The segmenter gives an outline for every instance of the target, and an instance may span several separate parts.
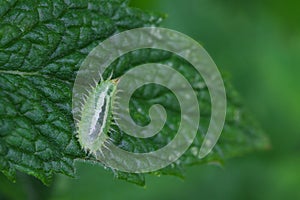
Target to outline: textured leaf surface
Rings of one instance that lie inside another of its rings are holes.
[[[43,0],[0,0],[0,170],[9,178],[14,181],[16,170],[35,176],[48,185],[54,173],[60,173],[70,176],[74,176],[74,159],[95,160],[83,152],[77,141],[71,110],[72,87],[78,68],[88,53],[103,40],[115,33],[133,28],[158,24],[162,17],[128,7],[127,1],[117,0],[64,0],[47,1]],[[167,64],[181,72],[192,84],[198,95],[202,115],[198,137],[190,149],[179,161],[155,174],[169,174],[181,176],[183,166],[199,163],[220,162],[225,158],[258,148],[266,147],[267,142],[260,130],[248,116],[241,106],[237,95],[228,83],[226,83],[229,104],[226,124],[222,135],[213,152],[205,160],[200,160],[197,156],[210,116],[210,105],[209,94],[202,79],[187,62],[167,52],[146,49],[132,52],[117,60],[111,67],[114,71],[114,76],[119,76],[132,67],[143,63],[156,62]],[[147,152],[161,147],[169,142],[176,132],[176,125],[180,117],[177,100],[169,91],[164,88],[153,85],[147,85],[136,92],[131,102],[132,115],[137,123],[144,124],[148,122],[148,108],[154,103],[159,103],[165,106],[169,114],[167,124],[159,134],[149,139],[137,139],[120,132],[112,136],[116,144],[129,151],[140,152]],[[116,177],[143,185],[145,180],[143,174],[130,174],[113,171]]]

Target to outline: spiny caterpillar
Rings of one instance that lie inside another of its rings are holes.
[[[101,148],[105,147],[105,142],[109,142],[110,138],[107,134],[110,130],[110,127],[112,123],[112,108],[116,92],[117,84],[117,80],[107,80],[103,81],[90,91],[86,98],[81,111],[81,119],[78,124],[78,136],[79,142],[85,151],[90,153],[94,155],[99,151],[101,152]]]

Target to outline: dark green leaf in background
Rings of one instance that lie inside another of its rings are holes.
[[[93,157],[88,157],[82,150],[77,141],[71,110],[72,86],[80,65],[90,51],[103,40],[116,33],[137,27],[158,25],[162,18],[158,15],[144,12],[140,10],[128,7],[127,1],[119,0],[68,0],[64,1],[60,0],[49,1],[43,0],[18,0],[12,1],[0,0],[0,169],[10,180],[15,180],[16,170],[35,176],[46,184],[50,183],[53,174],[59,173],[74,177],[75,173],[74,164],[75,159],[96,161]],[[202,115],[198,137],[190,148],[179,161],[154,174],[170,174],[183,177],[183,166],[200,163],[221,162],[226,158],[244,153],[254,149],[266,148],[268,143],[262,132],[241,105],[239,98],[229,83],[225,79],[228,101],[228,110],[226,123],[221,137],[213,152],[202,161],[196,156],[199,149],[209,121],[210,113],[210,105],[209,94],[201,77],[187,62],[168,52],[147,49],[132,52],[118,59],[111,67],[114,72],[114,76],[120,76],[129,69],[137,65],[150,62],[157,62],[169,65],[181,72],[190,82],[197,93]],[[168,120],[164,128],[158,135],[146,140],[133,138],[120,131],[118,135],[112,135],[115,143],[120,147],[129,151],[138,152],[147,152],[161,147],[169,142],[176,132],[176,124],[181,119],[177,101],[172,93],[165,88],[153,85],[149,85],[137,90],[131,102],[132,117],[139,123],[148,123],[148,108],[155,103],[161,104],[167,108]],[[144,185],[144,174],[130,174],[111,170],[117,178]]]

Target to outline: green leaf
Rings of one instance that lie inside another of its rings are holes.
[[[10,180],[15,180],[16,170],[35,176],[48,185],[54,174],[59,173],[75,177],[74,160],[96,160],[82,150],[77,140],[71,110],[72,87],[76,76],[76,72],[89,52],[103,40],[116,33],[137,27],[158,25],[163,17],[129,7],[126,0],[70,0],[66,1],[60,0],[49,1],[45,0],[0,0],[0,133],[0,169]],[[170,53],[157,50],[144,49],[132,52],[120,58],[109,69],[114,71],[114,76],[119,76],[131,68],[142,63],[155,62],[168,64],[178,70],[189,80],[196,91],[199,99],[202,116],[198,136],[190,148],[179,161],[153,174],[170,174],[183,177],[183,166],[200,163],[221,162],[226,158],[244,153],[254,149],[265,148],[268,143],[262,132],[245,111],[242,107],[238,96],[227,80],[225,81],[228,98],[228,111],[226,123],[223,134],[213,152],[204,159],[200,160],[197,156],[210,116],[210,107],[209,94],[202,79],[187,62]],[[148,108],[154,103],[159,103],[167,107],[168,119],[167,124],[159,134],[149,139],[137,139],[129,136],[121,131],[116,135],[112,135],[115,143],[120,147],[129,151],[140,152],[149,151],[159,148],[167,143],[174,135],[177,122],[180,118],[177,99],[167,89],[153,85],[149,85],[137,90],[131,102],[131,114],[138,123],[145,124],[148,120]],[[124,179],[141,185],[145,183],[144,174],[130,174],[111,170],[117,178]]]

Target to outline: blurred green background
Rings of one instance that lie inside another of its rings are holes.
[[[156,177],[147,175],[147,187],[143,188],[123,181],[113,179],[111,174],[102,168],[88,164],[77,163],[78,171],[78,179],[70,179],[60,175],[51,188],[41,188],[40,192],[47,190],[53,190],[50,199],[176,199],[228,199],[232,200],[249,199],[300,199],[300,122],[300,23],[300,1],[258,0],[247,1],[241,0],[133,0],[130,5],[146,10],[169,14],[162,26],[185,33],[200,42],[213,58],[219,68],[230,72],[232,81],[244,100],[244,103],[258,120],[265,131],[269,135],[273,148],[266,152],[256,152],[226,161],[224,167],[209,165],[191,167],[187,169],[185,180],[169,176]],[[20,186],[12,185],[1,179],[3,193],[13,188],[16,197],[29,190]],[[34,184],[35,180],[30,180]]]

